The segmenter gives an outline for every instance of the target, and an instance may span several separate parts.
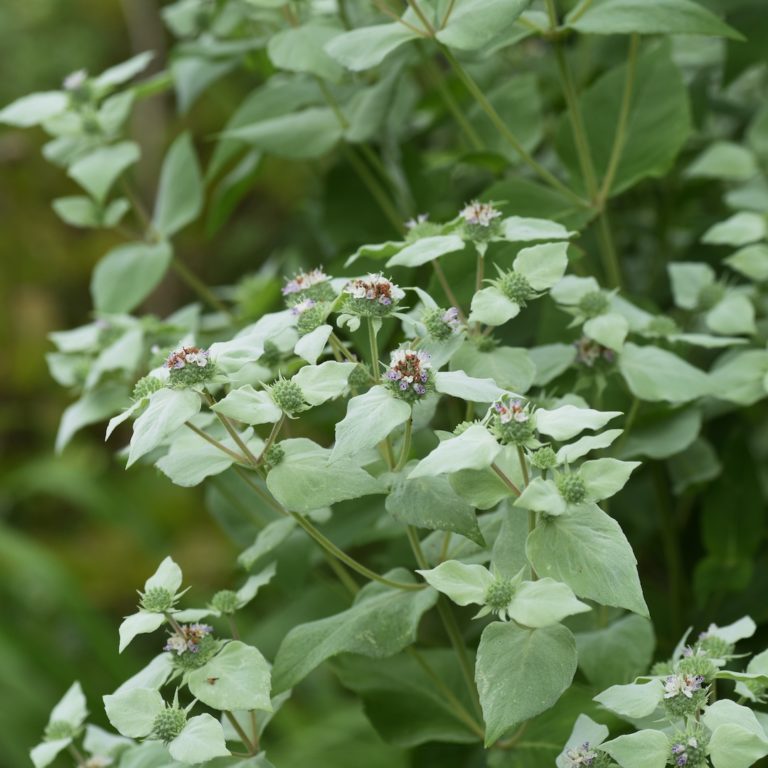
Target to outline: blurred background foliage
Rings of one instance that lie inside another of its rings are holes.
[[[88,321],[91,303],[88,287],[93,265],[117,241],[108,231],[70,229],[51,212],[50,199],[72,193],[75,184],[40,156],[43,133],[7,130],[0,134],[0,348],[0,431],[2,443],[0,481],[0,753],[7,768],[28,765],[27,749],[37,741],[51,706],[76,676],[82,681],[97,722],[104,722],[99,699],[142,665],[152,649],[139,643],[122,657],[116,654],[118,619],[133,609],[136,589],[165,554],[172,552],[200,600],[240,579],[232,565],[240,548],[208,512],[201,493],[172,485],[152,468],[138,466],[127,473],[103,443],[102,425],[83,431],[60,457],[53,454],[54,436],[69,396],[49,376],[45,362],[48,332]],[[612,509],[636,550],[663,657],[688,625],[730,620],[748,612],[760,623],[768,623],[768,560],[765,549],[766,431],[765,404],[757,404],[733,418],[727,411],[709,424],[709,438],[717,447],[724,471],[705,493],[670,495],[666,465],[651,460],[633,484],[631,506],[619,500]],[[323,262],[331,270],[361,242],[381,242],[394,234],[343,158],[305,162],[265,159],[237,213],[222,229],[213,217],[186,230],[177,243],[186,263],[209,284],[226,285],[267,265],[253,313],[278,300],[279,277],[301,263]],[[142,49],[156,50],[155,72],[162,69],[171,42],[160,19],[157,0],[4,0],[0,5],[0,106],[28,92],[57,88],[65,74],[82,67],[96,73]],[[701,253],[700,234],[727,214],[718,183],[683,184],[678,170],[661,180],[647,180],[617,201],[611,212],[630,295],[641,304],[651,296],[661,310],[671,305],[665,266],[669,260],[719,260],[727,251]],[[311,763],[318,767],[407,765],[403,752],[380,741],[355,702],[323,671],[314,674],[280,715],[269,758],[283,768]],[[217,83],[180,118],[170,92],[140,104],[132,130],[144,150],[136,179],[144,198],[150,200],[163,151],[181,128],[191,127],[204,158],[210,154],[211,138],[271,66],[261,54],[254,54],[243,68]],[[438,219],[451,217],[459,204],[490,185],[501,173],[490,161],[458,162],[442,140],[439,96],[427,84],[422,105],[424,131],[414,130],[402,148],[418,206]],[[706,4],[750,36],[747,43],[709,41],[711,47],[725,45],[725,81],[733,81],[758,61],[767,61],[768,19],[763,0],[712,0]],[[320,616],[343,603],[335,590],[321,582],[299,596],[284,587],[266,593],[271,620],[246,628],[269,658],[292,621],[291,611],[314,606]],[[752,111],[711,103],[705,70],[687,81],[696,133],[675,167],[683,169],[725,122],[738,140]],[[542,103],[521,118],[521,132],[532,147],[556,130],[553,105],[560,109],[553,66],[542,43],[533,40],[523,48],[528,70],[543,73]],[[591,62],[598,56],[606,67],[624,60],[624,41],[596,39],[580,49],[581,87],[595,77]],[[669,613],[670,564],[659,531],[672,516],[677,520],[682,557],[676,578],[681,594]],[[172,274],[145,304],[145,309],[164,317],[192,297]],[[562,324],[543,309],[536,313],[538,343],[554,341]],[[417,749],[414,758],[419,768],[442,764],[444,748],[456,759],[461,747]],[[677,40],[677,63],[699,62],[708,49]],[[309,549],[288,551],[295,562],[309,561]],[[739,509],[741,526],[733,527],[724,511]],[[693,569],[711,550],[717,554],[709,567]],[[514,105],[527,102],[522,81]],[[589,236],[581,244],[589,255]]]

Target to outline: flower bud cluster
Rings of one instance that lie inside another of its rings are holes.
[[[172,385],[181,386],[190,386],[210,380],[215,373],[215,366],[209,361],[209,351],[193,346],[182,348],[171,353],[166,360],[165,366],[170,370],[170,381]]]
[[[216,610],[223,614],[227,615],[235,613],[239,606],[238,594],[232,590],[221,590],[214,595],[212,599],[211,604]]]
[[[484,599],[485,605],[503,621],[507,618],[506,611],[513,599],[515,592],[515,584],[510,578],[497,578],[490,585],[487,590]]]
[[[414,402],[434,390],[433,375],[431,370],[430,355],[424,352],[407,349],[400,349],[392,352],[389,369],[384,373],[384,378],[390,389],[399,397],[409,402]]]
[[[160,613],[164,613],[172,609],[177,598],[169,591],[162,587],[154,587],[149,589],[144,593],[140,593],[140,604],[143,609],[150,612]]]
[[[734,644],[711,632],[702,632],[699,636],[694,648],[705,652],[710,658],[719,659],[724,659],[733,655],[735,648]]]
[[[156,715],[152,727],[152,735],[166,744],[176,738],[182,731],[186,723],[187,717],[185,710],[177,705],[172,706],[167,706]]]
[[[514,271],[508,271],[492,282],[506,297],[520,306],[525,307],[528,301],[535,297],[536,293],[524,275]]]
[[[132,399],[137,402],[149,396],[155,392],[165,387],[164,382],[155,376],[147,375],[138,380],[134,386],[132,394]]]
[[[300,301],[291,307],[291,313],[297,318],[297,322],[296,326],[300,336],[306,335],[324,323],[327,317],[329,304],[326,302],[318,302],[310,298],[305,298]]]
[[[275,443],[267,449],[264,455],[264,463],[267,468],[271,469],[279,465],[282,461],[285,455],[285,450],[279,443]]]
[[[428,311],[423,315],[422,320],[430,337],[435,340],[442,341],[446,340],[456,333],[461,327],[461,322],[458,316],[458,310],[455,306],[448,309],[436,308]]]
[[[588,318],[594,318],[607,312],[610,306],[609,298],[601,291],[591,291],[582,296],[578,304],[579,309],[584,316]]]
[[[297,274],[283,286],[282,293],[290,307],[306,299],[310,299],[314,301],[333,301],[336,296],[328,275],[321,269],[316,268],[308,272],[302,272]]]
[[[551,446],[545,446],[534,451],[530,454],[529,459],[532,466],[540,470],[545,471],[553,468],[558,465],[557,454]]]
[[[377,274],[370,274],[365,278],[360,278],[350,281],[343,290],[346,295],[344,311],[350,314],[368,317],[380,317],[390,313],[405,295],[403,290],[379,273]]]
[[[586,498],[587,494],[587,490],[585,482],[581,475],[577,472],[567,472],[559,475],[556,480],[556,485],[560,494],[566,503],[575,505],[583,502]]]
[[[281,377],[275,380],[273,384],[268,388],[271,396],[276,405],[287,415],[292,416],[304,410],[306,406],[304,395],[299,385],[291,379],[286,379]]]
[[[506,444],[525,445],[534,437],[535,430],[528,407],[519,400],[505,401],[501,400],[494,403],[491,408],[491,420],[489,426],[491,431],[501,443]]]

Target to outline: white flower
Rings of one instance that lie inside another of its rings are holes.
[[[492,224],[494,220],[502,216],[501,211],[497,210],[490,204],[473,201],[465,206],[459,214],[468,224],[477,225],[484,227],[488,227]]]
[[[418,215],[414,218],[409,219],[405,222],[405,226],[408,231],[412,230],[418,226],[427,222],[430,214],[423,213]]]
[[[704,677],[700,675],[676,674],[667,677],[664,683],[664,698],[667,699],[682,695],[689,699],[692,699],[694,693],[701,690],[705,681]]]
[[[385,306],[398,302],[405,296],[405,292],[399,287],[380,274],[370,274],[365,278],[360,278],[352,281],[346,285],[343,291],[355,299],[373,301]]]
[[[316,306],[316,302],[313,300],[308,298],[303,300],[291,307],[291,313],[295,316],[299,316],[310,309]]]
[[[76,91],[84,85],[88,77],[87,69],[80,69],[68,75],[63,82],[63,88],[67,91]]]
[[[307,272],[297,273],[282,289],[283,296],[302,292],[315,285],[329,280],[329,276],[324,273],[322,269],[317,268]]]

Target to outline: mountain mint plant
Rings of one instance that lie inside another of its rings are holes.
[[[155,657],[102,701],[115,735],[86,723],[85,697],[76,683],[56,708],[31,760],[44,768],[66,750],[78,768],[197,765],[270,768],[274,717],[300,706],[307,678],[322,665],[359,699],[370,725],[415,765],[590,768],[745,768],[768,755],[768,660],[733,650],[756,631],[751,618],[684,639],[668,660],[652,666],[656,634],[671,647],[688,612],[720,607],[751,580],[761,539],[761,476],[743,461],[736,411],[768,396],[765,283],[768,279],[768,120],[758,98],[765,71],[734,72],[723,51],[742,35],[696,0],[455,0],[360,3],[180,0],[162,6],[164,23],[179,42],[167,72],[146,76],[153,54],[144,52],[96,76],[77,70],[57,89],[21,98],[0,111],[0,122],[19,128],[38,126],[49,136],[43,154],[81,189],[52,203],[62,221],[115,241],[92,277],[93,318],[78,328],[51,334],[50,371],[77,398],[62,418],[56,449],[63,450],[79,430],[108,420],[107,435],[129,472],[156,470],[181,487],[204,487],[209,506],[240,549],[238,588],[219,590],[204,607],[188,607],[180,566],[169,555],[145,583],[136,608],[115,630],[119,653],[142,634],[155,641]],[[235,285],[209,287],[185,264],[186,230],[205,215],[207,233],[215,238],[271,162],[309,196],[288,249],[260,255],[258,269]],[[174,87],[182,114],[225,76],[255,88],[226,120],[197,143],[184,131],[169,144],[153,191],[138,190],[134,170],[143,150],[127,128],[137,103]],[[261,588],[282,590],[278,646],[264,654],[238,627],[241,617],[266,615]],[[718,183],[714,204],[685,207],[702,245],[670,219],[664,178],[674,170],[675,196]],[[196,298],[163,317],[145,311],[148,300],[173,270]],[[653,596],[650,612],[626,528],[636,542],[664,552],[664,567],[642,569]],[[723,109],[701,124],[690,144],[700,154],[682,169],[694,129],[688,85],[700,110]],[[660,208],[640,208],[626,233],[610,219],[657,197]],[[683,529],[695,511],[705,519],[702,545]],[[723,489],[724,468],[745,478],[738,497]],[[336,200],[336,178],[354,176],[360,189]],[[360,215],[359,198],[380,209],[381,221]],[[733,214],[712,223],[722,192]],[[650,238],[661,265],[642,262]],[[688,564],[699,598],[685,593]],[[669,302],[647,294],[661,280]],[[749,147],[724,140],[729,130]]]

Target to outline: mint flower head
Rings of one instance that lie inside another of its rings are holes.
[[[579,768],[583,766],[593,767],[600,754],[591,747],[590,742],[584,742],[582,745],[569,749],[565,753],[565,757],[569,762],[569,768]]]
[[[663,701],[666,710],[674,717],[682,717],[696,714],[707,703],[708,691],[704,675],[679,673],[665,677]]]
[[[585,336],[583,336],[577,341],[573,343],[576,350],[576,362],[588,368],[592,368],[601,361],[609,364],[614,362],[615,354],[612,350]]]
[[[461,210],[459,215],[467,224],[486,228],[490,228],[497,219],[503,214],[490,203],[481,203],[475,200],[468,204]]]
[[[438,341],[444,341],[450,338],[455,334],[460,331],[462,323],[459,317],[459,313],[457,307],[451,307],[447,309],[436,307],[425,312],[422,318],[422,321],[430,337]]]
[[[306,297],[291,306],[291,313],[296,319],[296,326],[300,336],[306,335],[324,323],[328,314],[328,309],[330,305],[326,302],[318,302],[311,298]]]
[[[213,629],[210,625],[195,623],[196,624],[180,625],[168,638],[163,650],[171,653],[175,664],[182,669],[195,669],[201,667],[209,661],[219,648],[219,644],[212,636]]]
[[[310,299],[316,301],[334,301],[336,295],[328,275],[324,273],[322,269],[316,268],[310,271],[298,273],[283,286],[282,293],[289,305],[294,305],[305,299]]]
[[[700,726],[694,726],[688,730],[676,733],[671,739],[669,764],[682,768],[703,768],[708,765],[707,756],[707,748],[708,740],[705,730]]]
[[[369,317],[378,317],[386,315],[392,312],[405,295],[403,290],[379,273],[375,274],[371,273],[364,278],[360,278],[350,281],[343,290],[347,298],[345,304],[344,311],[350,314]]]
[[[392,351],[390,365],[384,376],[389,388],[399,397],[409,402],[417,400],[434,390],[433,375],[431,368],[430,355],[424,352],[406,349]]]
[[[208,350],[193,346],[179,348],[171,353],[166,360],[165,365],[169,372],[170,384],[178,386],[190,386],[210,380],[215,374],[215,365],[210,361]]]
[[[534,438],[535,428],[531,418],[530,405],[518,399],[505,399],[493,403],[491,407],[490,430],[499,441],[504,444],[512,444],[522,446],[527,444]]]
[[[75,681],[51,712],[44,733],[43,741],[31,750],[30,756],[35,768],[44,768],[55,760],[56,756],[70,745],[75,738],[81,733],[83,724],[88,714],[85,697],[79,683]]]

